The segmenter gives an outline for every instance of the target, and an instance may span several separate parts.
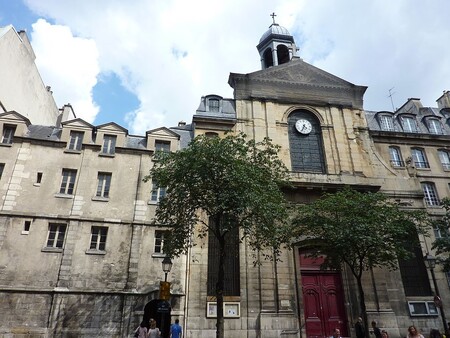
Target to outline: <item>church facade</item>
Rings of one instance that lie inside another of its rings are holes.
[[[128,337],[142,319],[156,318],[160,327],[165,325],[158,302],[159,281],[163,278],[161,263],[163,258],[164,228],[156,227],[153,220],[158,201],[166,192],[154,182],[142,180],[152,166],[154,151],[177,151],[198,134],[221,135],[226,131],[243,132],[255,141],[268,137],[281,146],[281,158],[289,169],[293,188],[288,194],[289,200],[298,203],[309,203],[325,192],[333,192],[347,186],[363,191],[381,191],[396,200],[406,209],[424,209],[436,218],[443,214],[438,201],[449,194],[450,149],[449,142],[450,93],[446,92],[438,100],[438,108],[424,108],[418,99],[411,99],[395,112],[373,112],[364,110],[363,97],[366,87],[355,85],[306,63],[298,55],[294,39],[286,29],[274,23],[262,36],[257,47],[261,60],[261,70],[246,74],[231,73],[228,82],[235,92],[232,99],[210,94],[203,97],[191,123],[148,131],[145,136],[131,136],[126,129],[114,123],[96,126],[75,118],[52,127],[33,123],[19,111],[7,110],[0,114],[0,193],[2,197],[0,212],[0,333],[8,337],[30,334],[34,337]],[[292,249],[281,252],[281,261],[264,261],[261,265],[253,266],[253,253],[244,241],[229,250],[238,253],[229,260],[224,308],[226,337],[326,337],[338,326],[343,337],[355,336],[353,323],[359,315],[355,281],[349,271],[321,271],[318,263],[307,258],[293,240]],[[442,325],[440,313],[433,300],[434,287],[432,276],[425,266],[423,256],[430,251],[435,236],[445,235],[430,230],[430,236],[415,238],[422,246],[408,262],[400,262],[398,271],[375,269],[363,276],[369,320],[374,320],[392,336],[403,336],[413,323],[425,331]],[[170,316],[180,319],[186,337],[215,337],[216,305],[209,272],[214,268],[213,243],[206,238],[193,240],[197,243],[186,255],[175,260],[168,279],[171,283]],[[436,266],[435,274],[445,310],[450,311],[449,283],[444,272]]]

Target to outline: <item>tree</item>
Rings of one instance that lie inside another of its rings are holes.
[[[422,232],[423,227],[422,223],[425,219],[425,214],[420,211],[403,212],[397,204],[390,201],[388,197],[381,193],[360,192],[346,188],[333,194],[325,194],[311,204],[300,206],[299,214],[295,218],[296,234],[301,237],[300,246],[309,251],[312,258],[323,254],[325,258],[322,268],[340,269],[345,264],[356,279],[359,296],[359,305],[366,332],[366,337],[369,337],[369,331],[362,280],[363,273],[375,267],[386,267],[395,270],[398,266],[398,259],[405,258],[410,255],[410,251],[404,244],[406,238],[417,237],[417,231]]]
[[[446,212],[443,217],[434,221],[433,224],[434,228],[438,229],[441,235],[441,237],[435,239],[432,246],[432,249],[436,249],[436,253],[439,257],[440,261],[443,263],[444,271],[450,271],[450,198],[447,197],[442,200],[442,206]]]
[[[216,288],[217,308],[217,337],[224,337],[223,301],[225,248],[227,240],[227,234],[238,229],[240,234],[239,241],[245,238],[251,247],[256,250],[268,249],[277,256],[283,243],[288,243],[290,236],[288,220],[288,207],[281,188],[287,184],[287,169],[278,157],[279,147],[272,144],[269,138],[259,142],[247,139],[243,133],[236,135],[227,135],[223,138],[215,137],[197,136],[186,148],[174,153],[158,153],[154,166],[145,180],[152,180],[162,187],[166,187],[167,195],[161,199],[156,210],[155,218],[157,223],[170,229],[164,243],[164,252],[172,257],[184,254],[192,244],[192,235],[195,231],[201,237],[213,234],[219,243],[218,272]]]

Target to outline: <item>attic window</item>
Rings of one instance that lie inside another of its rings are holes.
[[[208,101],[209,111],[214,112],[219,112],[219,100],[217,99],[209,99]]]
[[[393,119],[391,115],[380,115],[378,118],[381,129],[385,131],[394,131],[394,126]]]
[[[443,134],[442,126],[439,120],[435,118],[430,118],[432,119],[428,119],[428,128],[430,133],[433,134],[440,135],[438,134]]]
[[[170,152],[170,145],[171,145],[170,141],[155,140],[155,151]]]
[[[3,130],[1,142],[3,144],[11,144],[13,143],[13,139],[16,128],[16,126],[14,125],[4,125]]]

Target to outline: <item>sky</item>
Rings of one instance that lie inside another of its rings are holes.
[[[163,126],[176,126],[180,120],[190,123],[202,96],[212,94],[233,98],[232,88],[227,84],[229,73],[250,73],[261,69],[260,58],[256,47],[260,38],[272,23],[271,13],[276,12],[276,22],[290,31],[299,49],[299,56],[305,61],[354,84],[368,86],[364,99],[364,109],[377,111],[398,108],[409,98],[420,98],[424,106],[437,106],[436,100],[446,90],[450,90],[450,27],[448,16],[450,12],[450,1],[446,0],[224,0],[135,0],[131,2],[120,0],[0,0],[0,26],[13,25],[16,30],[26,30],[36,55],[36,63],[45,84],[51,86],[57,105],[72,104],[76,116],[96,125],[114,121],[127,129],[132,134],[143,135],[146,131]]]

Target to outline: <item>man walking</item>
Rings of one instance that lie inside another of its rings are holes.
[[[173,338],[182,338],[182,328],[179,324],[179,319],[175,319],[175,323],[171,325],[170,330],[170,337]]]

